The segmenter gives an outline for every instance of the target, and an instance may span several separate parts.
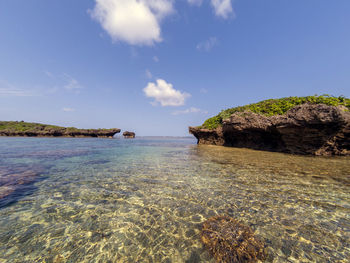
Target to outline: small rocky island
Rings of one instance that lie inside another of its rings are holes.
[[[36,137],[88,137],[109,138],[113,138],[114,135],[120,132],[120,129],[115,128],[109,129],[80,129],[72,127],[63,127],[51,125],[35,123],[31,123],[20,121],[0,121],[0,136],[13,136]]]
[[[257,103],[225,110],[220,113],[216,116],[209,119],[200,127],[189,127],[189,132],[197,138],[199,144],[206,144],[226,146],[248,148],[259,150],[282,152],[294,154],[313,155],[350,155],[350,99],[342,97],[322,96],[310,96],[308,97],[292,97],[273,100],[268,100]]]
[[[123,134],[124,138],[128,139],[133,138],[135,138],[135,133],[134,132],[127,131],[123,132]]]

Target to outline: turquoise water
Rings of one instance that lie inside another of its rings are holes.
[[[197,146],[194,139],[168,138],[140,138],[132,140],[116,139],[24,138],[2,138],[0,140],[0,262],[215,262],[200,242],[201,223],[213,215],[229,215],[250,226],[266,244],[268,253],[267,262],[350,262],[350,157],[327,158],[295,156],[283,154],[212,146]]]

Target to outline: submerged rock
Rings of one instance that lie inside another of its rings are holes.
[[[213,130],[203,129],[195,127],[190,127],[189,132],[193,134],[198,140],[198,144],[207,144],[238,147],[281,152],[296,154],[321,155],[350,155],[350,114],[343,105],[338,107],[321,104],[303,104],[295,107],[287,112],[286,114],[269,117],[251,112],[238,112],[233,114],[227,119],[223,121],[223,125]]]
[[[135,133],[134,132],[127,131],[123,132],[124,139],[125,138],[135,138]]]
[[[201,235],[201,240],[215,258],[217,262],[228,263],[251,262],[256,262],[259,260],[264,260],[266,257],[266,252],[263,244],[254,234],[251,228],[242,224],[236,220],[227,216],[214,216],[203,223]]]
[[[0,208],[18,200],[21,197],[32,190],[33,190],[33,184],[42,178],[38,175],[43,172],[41,167],[25,166],[20,166],[18,167],[14,167],[10,169],[6,167],[0,167]]]

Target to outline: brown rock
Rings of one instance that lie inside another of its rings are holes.
[[[133,132],[126,131],[124,132],[123,133],[124,138],[135,138],[135,133]]]
[[[224,145],[226,143],[225,142],[222,131],[222,127],[218,127],[218,128],[214,130],[204,129],[199,129],[195,127],[189,127],[189,132],[193,134],[198,140],[198,144],[220,145]]]
[[[236,220],[227,216],[214,216],[203,223],[201,235],[201,240],[215,258],[217,262],[228,263],[251,262],[256,262],[259,260],[264,260],[266,257],[266,253],[263,242],[260,241],[254,234],[251,228],[242,224]]]
[[[240,112],[232,114],[229,119],[224,120],[222,127],[212,130],[190,127],[189,130],[198,140],[198,144],[211,144],[236,147],[253,148],[251,149],[283,152],[297,154],[324,155],[350,155],[350,112],[346,111],[344,107],[329,106],[321,104],[303,104],[295,107],[283,115],[269,117],[251,112]]]

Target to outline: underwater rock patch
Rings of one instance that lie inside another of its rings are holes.
[[[54,150],[40,151],[28,152],[24,152],[13,154],[6,154],[6,158],[32,158],[49,159],[53,159],[55,160],[63,158],[70,157],[81,156],[86,155],[92,151],[90,150],[67,150],[61,149],[63,150]]]
[[[33,166],[29,166],[23,165],[25,166],[17,166],[9,168],[7,167],[0,167],[0,208],[18,200],[21,197],[33,189],[32,185],[40,179],[39,174],[43,171],[42,167]]]
[[[210,218],[202,224],[201,240],[209,250],[216,260],[217,262],[228,263],[255,262],[266,259],[266,253],[264,243],[257,238],[251,228],[228,216],[216,216]]]

